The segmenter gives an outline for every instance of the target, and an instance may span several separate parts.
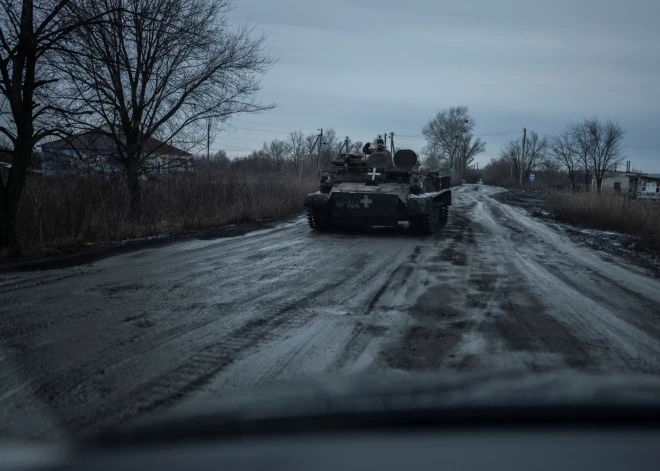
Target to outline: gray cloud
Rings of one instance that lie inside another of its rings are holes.
[[[422,125],[438,110],[451,105],[467,104],[478,122],[477,133],[505,132],[525,128],[551,133],[570,121],[594,115],[619,119],[629,132],[625,144],[660,149],[660,137],[657,130],[660,119],[660,34],[656,23],[660,13],[660,3],[654,1],[560,0],[537,2],[524,1],[352,0],[343,1],[297,0],[238,0],[230,18],[236,23],[250,22],[268,35],[268,46],[279,61],[264,78],[261,99],[266,102],[278,102],[279,108],[263,115],[241,119],[274,125],[263,130],[315,129],[333,127],[340,133],[362,141],[385,131],[419,135]],[[647,171],[660,171],[660,152],[626,148],[630,158]],[[481,162],[497,154],[501,143],[513,136],[486,137],[488,148]],[[278,135],[262,132],[237,130],[230,138],[268,140]],[[407,140],[411,147],[420,150],[424,140]],[[213,145],[218,149],[229,143],[220,136]],[[229,155],[246,154],[242,150]]]

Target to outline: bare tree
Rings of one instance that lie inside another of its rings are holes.
[[[461,136],[459,140],[458,155],[457,166],[458,164],[460,174],[462,175],[478,154],[486,151],[486,143],[479,138],[473,140],[473,136],[470,132]]]
[[[522,157],[522,165],[523,177],[527,176],[535,169],[536,169],[540,162],[545,158],[548,147],[548,141],[546,137],[540,137],[537,132],[532,131],[527,135],[525,153]]]
[[[472,132],[476,123],[471,117],[467,106],[460,106],[442,110],[423,127],[422,132],[427,141],[426,153],[432,152],[435,157],[440,158],[446,161],[445,167],[449,168],[460,178],[471,160],[477,154],[485,150],[485,144],[478,139],[473,142]]]
[[[484,182],[491,185],[498,185],[503,186],[511,184],[511,174],[512,162],[511,158],[502,155],[500,158],[491,160],[483,169],[482,174]],[[504,148],[500,151],[504,154]],[[519,141],[517,145],[521,145]]]
[[[149,171],[149,163],[159,151],[159,145],[154,145],[152,139],[182,147],[193,148],[204,141],[208,122],[216,129],[230,118],[240,113],[253,113],[272,108],[257,103],[254,98],[260,87],[259,79],[272,62],[263,51],[264,37],[254,38],[250,28],[229,29],[226,13],[232,8],[232,0],[77,0],[81,7],[91,12],[113,9],[109,22],[90,25],[77,29],[74,35],[61,46],[60,72],[72,83],[66,96],[75,110],[86,110],[94,114],[84,120],[77,120],[75,124],[111,139],[116,148],[116,158],[125,170],[131,199],[131,209],[135,214],[140,204],[139,177]],[[70,51],[87,51],[83,56]]]
[[[287,142],[275,139],[269,143],[264,143],[262,149],[264,153],[274,160],[276,166],[279,171],[283,170],[285,165],[287,155],[289,152]]]
[[[573,146],[578,156],[578,158],[585,175],[585,191],[589,191],[589,177],[592,167],[592,163],[590,157],[593,151],[593,142],[590,137],[587,129],[584,125],[584,123],[571,123],[568,127]]]
[[[318,146],[319,136],[316,134],[309,134],[304,139],[305,143],[305,147],[304,149],[306,161],[305,164],[306,171],[310,171],[315,170],[317,166],[318,151],[317,144]]]
[[[569,128],[568,128],[552,136],[549,145],[551,154],[555,161],[559,163],[568,173],[571,189],[575,189],[575,174],[580,162],[579,155],[574,141]]]
[[[521,172],[523,167],[522,164],[522,145],[520,140],[513,140],[508,142],[501,148],[500,153],[501,159],[496,164],[501,166],[503,161],[509,162],[510,170],[509,180],[519,181]],[[495,165],[495,161],[491,162]]]
[[[333,158],[337,153],[342,143],[337,137],[336,132],[333,128],[325,129],[323,136],[323,140],[321,150],[321,169],[326,168],[330,163]]]
[[[351,144],[350,149],[350,153],[352,153],[356,155],[361,155],[364,144],[362,141],[356,141]]]
[[[429,170],[436,171],[440,170],[443,171],[451,171],[448,160],[443,154],[439,146],[431,142],[430,142],[422,149],[422,153],[424,157],[423,163],[425,167]]]
[[[292,131],[288,137],[288,151],[295,172],[301,172],[304,163],[305,155],[305,150],[306,144],[304,134],[300,131]]]
[[[551,185],[555,185],[557,181],[562,175],[560,162],[551,157],[548,157],[539,162],[538,167],[540,170],[539,180]]]
[[[62,133],[63,129],[53,117],[54,106],[50,98],[50,92],[55,81],[48,64],[48,57],[58,44],[82,24],[97,22],[102,18],[104,11],[97,8],[98,17],[76,5],[73,0],[0,0],[0,131],[11,143],[12,166],[6,181],[0,174],[0,248],[17,246],[16,231],[16,216],[34,147],[40,141],[49,136]]]
[[[621,143],[625,135],[625,132],[618,122],[609,120],[602,122],[596,117],[584,120],[582,125],[585,129],[591,141],[592,149],[591,156],[591,164],[596,182],[597,191],[600,192],[602,188],[602,182],[606,171],[610,170],[623,159],[621,148]]]
[[[219,150],[213,155],[212,159],[213,163],[213,167],[219,170],[226,170],[230,168],[231,161],[227,154],[225,150]]]

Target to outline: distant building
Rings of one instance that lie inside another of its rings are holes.
[[[99,174],[123,174],[124,170],[118,158],[116,145],[109,137],[101,133],[89,132],[74,136],[69,139],[59,139],[41,145],[42,168],[44,176],[53,176],[75,172]],[[147,167],[142,169],[143,174],[151,174],[192,171],[194,162],[192,154],[152,138],[146,142],[144,152],[150,154]]]
[[[601,189],[604,191],[613,191],[626,194],[630,197],[636,199],[641,199],[660,200],[660,174],[647,174],[634,172],[617,172],[609,171],[604,174]],[[593,191],[597,188],[595,176],[593,177],[591,184]]]
[[[630,174],[629,193],[630,197],[640,200],[660,200],[660,174]]]
[[[629,177],[630,174],[626,172],[606,171],[603,177],[601,189],[605,191],[607,190],[626,193],[628,191],[630,178]],[[592,190],[597,190],[597,182],[595,176],[592,176],[591,185]]]

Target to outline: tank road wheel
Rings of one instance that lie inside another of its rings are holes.
[[[416,216],[410,220],[410,228],[413,233],[419,235],[426,235],[434,233],[447,223],[448,216],[448,208],[445,206],[434,206],[431,215]]]
[[[333,225],[332,222],[332,216],[330,211],[324,210],[317,210],[307,209],[307,217],[310,228],[319,232],[325,232],[331,230]]]
[[[449,207],[447,206],[443,206],[442,208],[441,206],[440,218],[440,222],[441,226],[442,226],[446,225],[448,221],[448,217]]]

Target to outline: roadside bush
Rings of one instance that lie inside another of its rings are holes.
[[[595,229],[612,230],[633,235],[640,236],[643,242],[649,246],[660,250],[660,202],[630,200],[624,195],[605,191],[601,193],[594,192],[582,193],[559,193],[552,196],[548,201],[548,209],[552,212],[561,220]]]
[[[311,176],[299,177],[277,173],[257,175],[234,171],[160,175],[158,180],[142,181],[142,202],[140,214],[134,218],[129,217],[130,200],[124,180],[70,176],[54,178],[29,177],[19,210],[18,234],[21,246],[58,246],[119,240],[163,233],[210,228],[232,223],[282,217],[301,211],[304,195],[317,189],[317,179]]]

